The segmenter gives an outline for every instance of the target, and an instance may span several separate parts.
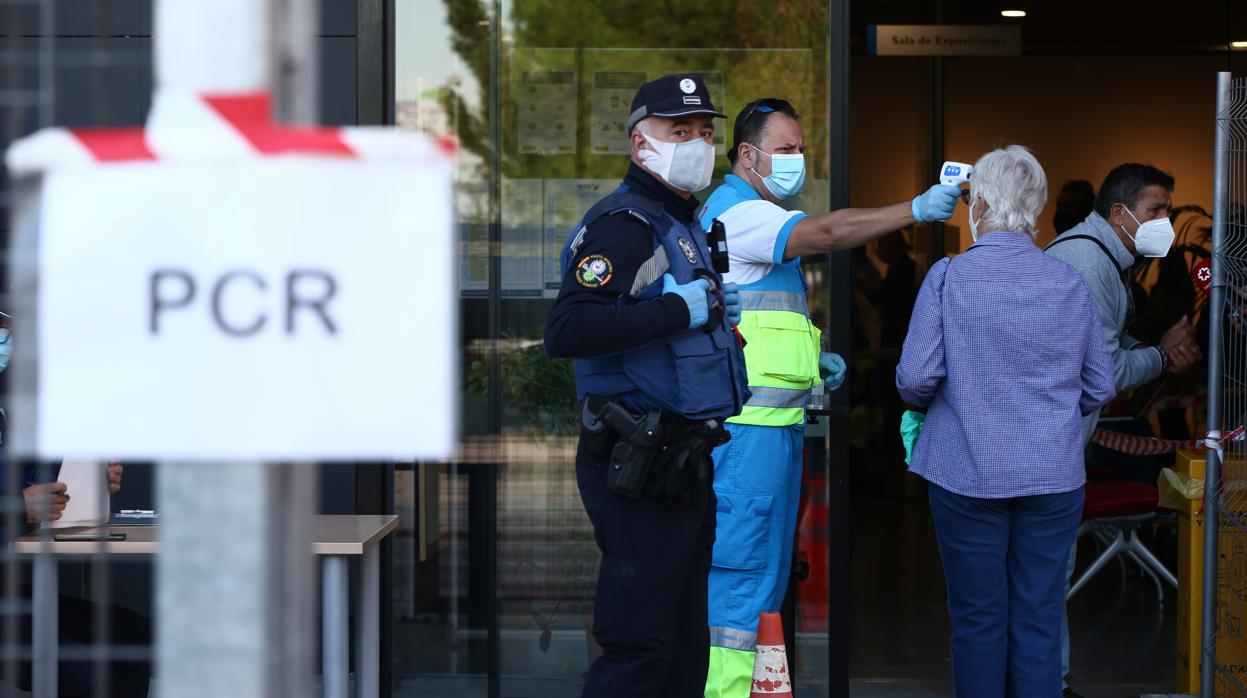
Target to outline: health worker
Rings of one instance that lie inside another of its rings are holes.
[[[743,314],[738,329],[743,338],[750,396],[741,414],[728,420],[729,442],[714,451],[714,489],[717,499],[717,531],[709,583],[711,655],[705,698],[749,698],[759,613],[778,611],[784,597],[793,560],[793,541],[801,484],[805,406],[825,375],[827,389],[835,390],[844,382],[846,366],[840,355],[822,351],[821,332],[810,320],[800,256],[851,249],[916,222],[946,221],[953,215],[960,189],[938,184],[912,200],[872,209],[844,209],[819,216],[785,208],[800,192],[807,176],[804,137],[799,115],[786,100],[768,97],[748,104],[736,118],[729,158],[733,170],[708,199],[698,218],[707,230],[716,218],[725,225],[730,268],[724,280],[738,285]]]
[[[709,651],[707,584],[715,527],[711,450],[727,438],[723,420],[739,413],[749,395],[742,351],[732,327],[740,320],[737,290],[715,271],[705,235],[694,215],[700,203],[692,194],[709,186],[714,162],[714,118],[721,117],[699,75],[664,76],[639,88],[628,123],[632,163],[619,188],[591,207],[571,234],[562,254],[562,286],[546,326],[545,345],[549,356],[573,358],[578,397],[583,403],[581,433],[575,458],[578,487],[601,554],[592,632],[604,652],[590,667],[583,695],[590,698],[635,697],[700,698],[705,684]]]

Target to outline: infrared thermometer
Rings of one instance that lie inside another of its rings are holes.
[[[968,164],[951,161],[948,161],[943,164],[939,180],[942,185],[957,186],[963,183],[968,183],[971,179],[973,171],[973,166]]]

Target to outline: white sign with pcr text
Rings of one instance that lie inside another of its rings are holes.
[[[288,157],[212,164],[140,163],[73,168],[44,174],[36,230],[17,231],[37,241],[14,267],[19,302],[14,379],[19,391],[11,413],[19,450],[45,457],[101,457],[157,459],[331,459],[448,458],[455,450],[457,423],[458,346],[450,164]]]

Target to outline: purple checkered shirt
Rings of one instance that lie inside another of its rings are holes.
[[[1072,491],[1085,483],[1081,418],[1114,398],[1113,366],[1090,293],[1082,278],[1068,265],[1042,253],[1027,234],[996,231],[982,236],[975,245],[954,259],[942,259],[931,268],[918,295],[896,375],[897,387],[904,401],[927,409],[927,418],[912,454],[910,471],[951,492],[971,497],[996,499]]]

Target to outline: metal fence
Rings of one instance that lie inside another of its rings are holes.
[[[1243,440],[1241,427],[1247,419],[1247,290],[1247,78],[1232,79],[1230,73],[1221,73],[1218,80],[1216,166],[1213,241],[1213,280],[1209,348],[1209,399],[1208,426],[1210,441],[1221,447],[1209,452],[1206,488],[1205,564],[1203,586],[1203,647],[1201,696],[1247,696],[1247,544],[1247,440]]]
[[[7,435],[0,419],[0,527],[4,540],[0,555],[0,696],[50,695],[84,687],[93,698],[141,692],[120,688],[128,683],[117,662],[148,664],[151,657],[149,609],[153,586],[151,562],[113,560],[101,552],[53,557],[50,553],[20,554],[9,551],[7,541],[30,529],[27,501],[19,493],[36,483],[57,480],[55,465],[17,461],[7,452]],[[69,5],[51,0],[0,0],[0,154],[15,140],[48,126],[129,126],[141,124],[148,105],[151,82],[151,0],[109,0]],[[13,312],[7,297],[10,211],[20,196],[6,179],[0,179],[0,311]],[[127,463],[127,491],[112,503],[121,507],[152,507],[152,466]],[[56,672],[37,648],[48,643],[47,624],[59,618],[74,627],[60,634],[59,659],[76,661],[76,668],[66,673]],[[113,642],[127,628],[138,628],[142,636],[137,645]],[[0,407],[11,408],[7,384],[0,392]],[[57,591],[40,596],[32,592],[43,585]],[[0,331],[8,331],[7,315],[0,317]]]

